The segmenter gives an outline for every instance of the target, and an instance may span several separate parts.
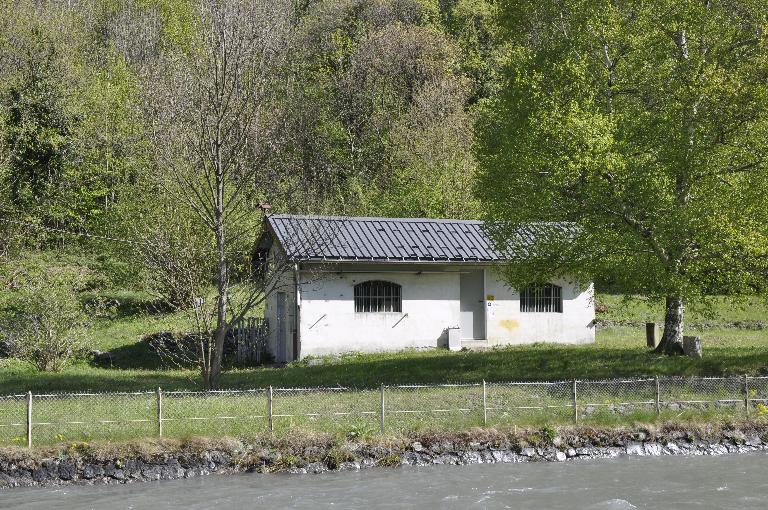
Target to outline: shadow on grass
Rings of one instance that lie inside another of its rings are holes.
[[[129,370],[157,370],[169,368],[177,368],[163,362],[158,354],[153,351],[149,346],[148,342],[141,340],[136,342],[111,349],[110,352],[113,357],[112,363],[98,363],[94,361],[89,362],[91,366],[106,369]]]
[[[703,360],[680,357],[659,356],[643,349],[580,347],[531,346],[495,350],[486,352],[428,353],[397,354],[389,357],[384,355],[354,356],[339,362],[315,366],[296,365],[280,369],[268,369],[227,373],[224,377],[224,385],[237,387],[286,386],[347,386],[361,388],[372,388],[382,384],[399,384],[496,381],[551,381],[575,379],[604,379],[641,376],[721,376],[748,373],[757,374],[768,365],[768,352],[764,349],[746,349],[712,348]]]
[[[433,351],[343,356],[339,360],[313,366],[298,363],[282,368],[253,368],[228,370],[222,376],[222,388],[233,388],[343,386],[363,389],[374,388],[383,383],[387,385],[425,383],[474,383],[482,381],[542,381],[604,379],[643,376],[724,376],[748,373],[754,375],[763,374],[768,364],[768,350],[760,347],[711,347],[702,360],[680,357],[659,356],[640,348],[614,348],[602,346],[572,346],[534,345],[513,347],[483,352],[461,352]],[[143,341],[114,350],[115,362],[111,368],[78,366],[58,374],[45,374],[28,371],[4,371],[2,393],[49,390],[63,391],[95,389],[103,391],[149,390],[161,386],[168,390],[199,387],[200,378],[194,369],[182,370],[163,370],[159,359]]]
[[[168,304],[165,300],[154,298],[143,293],[139,293],[126,291],[120,291],[108,292],[97,293],[86,293],[81,296],[82,303],[86,306],[98,302],[108,307],[111,311],[111,320],[118,320],[146,315],[160,315],[174,312],[176,309]]]
[[[151,348],[148,341],[142,340],[110,349],[113,359],[112,363],[99,363],[92,360],[89,364],[93,367],[108,369],[131,370],[194,370],[196,366],[193,353],[175,356],[161,356]],[[236,367],[236,361],[234,353],[226,353],[224,361],[224,369],[228,370]]]

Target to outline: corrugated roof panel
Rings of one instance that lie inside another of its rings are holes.
[[[372,218],[283,215],[274,214],[267,217],[267,221],[290,258],[300,260],[359,261],[409,261],[460,262],[464,261],[487,262],[500,261],[502,256],[486,233],[481,221],[410,218]],[[520,230],[523,246],[536,235],[536,228]]]
[[[389,251],[386,244],[381,236],[378,235],[373,221],[362,221],[360,225],[361,234],[369,241],[371,258],[379,260],[389,258]]]
[[[434,260],[438,258],[437,252],[434,249],[425,234],[428,230],[425,224],[418,222],[410,223],[412,235],[414,242],[420,249],[422,258],[425,258],[429,260]]]
[[[382,253],[386,253],[388,258],[396,259],[400,259],[400,253],[395,247],[395,241],[389,234],[383,222],[374,220],[369,222],[376,231],[374,235],[379,241],[383,245],[384,249]]]
[[[372,239],[364,232],[365,222],[360,222],[354,225],[354,228],[349,229],[349,236],[354,246],[354,250],[358,257],[368,259],[375,258],[375,252],[372,248],[373,244]]]

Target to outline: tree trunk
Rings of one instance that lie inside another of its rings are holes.
[[[229,327],[227,320],[227,310],[229,285],[228,278],[228,267],[226,255],[225,222],[225,195],[224,168],[221,151],[222,143],[220,122],[216,129],[215,148],[215,182],[214,217],[215,221],[214,228],[217,256],[217,309],[216,326],[213,339],[214,343],[211,362],[211,370],[209,382],[209,389],[218,389],[222,367],[224,346]]]
[[[677,296],[666,297],[666,303],[664,329],[662,338],[655,352],[671,355],[676,354],[683,354],[684,309],[684,303],[682,298]]]
[[[213,346],[210,367],[210,374],[208,384],[210,389],[218,389],[222,366],[224,346],[229,327],[227,321],[228,281],[228,276],[224,237],[223,220],[216,228],[217,260],[217,307],[216,326],[213,336]]]

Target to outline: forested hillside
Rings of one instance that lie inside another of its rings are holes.
[[[253,294],[235,295],[249,266],[248,256],[261,227],[260,203],[269,202],[277,212],[475,218],[481,213],[473,193],[477,164],[474,154],[476,116],[495,91],[498,48],[493,2],[485,0],[321,0],[131,0],[19,1],[0,6],[0,305],[6,337],[27,338],[23,341],[6,340],[6,349],[48,371],[61,369],[60,361],[112,340],[93,327],[128,315],[190,310],[196,299],[211,297],[204,321],[167,316],[164,324],[225,335],[230,321],[260,308]],[[131,327],[133,334],[149,334],[161,326]]]
[[[498,246],[506,246],[533,222],[568,222],[576,226],[569,235],[539,235],[524,257],[504,266],[506,281],[515,287],[573,276],[617,292],[666,300],[663,351],[679,353],[686,307],[705,305],[709,297],[765,294],[768,101],[765,0],[648,4],[466,0],[14,0],[0,3],[0,368],[22,388],[41,371],[71,370],[79,379],[96,372],[92,385],[154,371],[157,381],[201,376],[206,387],[220,386],[224,341],[241,318],[260,316],[268,287],[257,285],[254,245],[262,227],[263,208],[289,213],[492,219]],[[764,365],[764,300],[750,302],[749,331],[737,312],[726,313],[712,340],[730,345],[737,336],[758,352],[748,365],[696,366],[703,373],[754,371]],[[179,337],[190,357],[162,361],[146,340]],[[633,331],[604,331],[600,340],[617,339],[643,363],[649,359]]]
[[[278,211],[439,216],[473,216],[478,213],[470,192],[476,165],[472,152],[474,116],[479,104],[493,91],[493,42],[492,7],[483,0],[444,2],[425,0],[331,0],[304,2],[275,2],[268,16],[283,18],[270,36],[277,44],[268,51],[282,53],[266,62],[269,92],[259,106],[259,120],[249,143],[246,165],[260,169],[248,187],[249,200],[269,200]],[[169,213],[184,215],[162,192],[167,163],[158,152],[156,131],[178,112],[160,112],[157,107],[176,92],[171,74],[182,55],[200,50],[200,2],[183,0],[100,0],[31,2],[4,2],[0,16],[0,165],[4,252],[16,247],[44,247],[73,239],[6,221],[13,220],[40,226],[125,238],[138,223],[150,224]],[[175,132],[180,139],[190,133]]]

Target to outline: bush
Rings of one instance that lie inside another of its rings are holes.
[[[87,271],[80,267],[66,266],[44,268],[34,267],[5,271],[6,285],[9,290],[2,303],[2,325],[0,329],[0,339],[6,342],[13,357],[32,363],[39,371],[60,371],[82,348],[83,334],[88,321],[78,297],[78,291],[82,289]]]

